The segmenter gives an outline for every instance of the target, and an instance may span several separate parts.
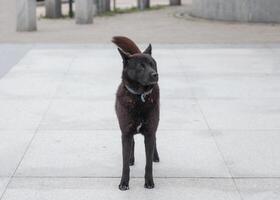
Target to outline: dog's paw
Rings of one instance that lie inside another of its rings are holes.
[[[119,189],[122,191],[129,190],[129,185],[126,183],[120,183],[119,185]]]
[[[154,184],[153,180],[148,180],[150,181],[146,181],[144,185],[145,188],[149,189],[153,189],[155,185]]]
[[[160,162],[160,161],[159,157],[154,157],[153,160],[153,162]]]
[[[133,166],[135,162],[134,159],[130,159],[129,164],[131,166]]]
[[[130,161],[129,164],[131,166],[135,165],[134,164],[134,161]]]

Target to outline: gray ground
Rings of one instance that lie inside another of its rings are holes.
[[[31,33],[15,33],[15,0],[0,0],[0,42],[4,42],[15,43],[19,42],[32,43],[109,43],[112,35],[126,35],[141,43],[151,42],[154,43],[166,43],[170,44],[174,43],[178,44],[185,43],[273,43],[280,42],[280,25],[270,24],[242,24],[236,23],[216,22],[192,18],[188,16],[188,11],[192,3],[188,0],[183,1],[185,6],[179,7],[170,7],[160,10],[119,15],[112,17],[96,17],[93,24],[80,26],[75,24],[73,20],[68,19],[52,20],[44,19],[39,17],[38,26],[39,31]],[[126,0],[119,5],[122,6],[129,5]],[[42,12],[42,8],[38,8],[38,16]],[[184,17],[180,17],[181,13],[185,13]],[[167,4],[163,0],[162,4]],[[160,3],[161,1],[155,2]]]
[[[121,15],[110,17],[97,17],[93,25],[78,26],[70,19],[56,20],[39,19],[38,23],[39,31],[32,33],[18,33],[14,32],[15,22],[15,0],[0,0],[0,101],[0,200],[36,200],[40,199],[63,200],[75,199],[80,200],[104,199],[167,200],[279,200],[280,194],[280,133],[280,78],[280,46],[280,26],[271,24],[243,24],[207,21],[178,14],[188,12],[190,1],[184,1],[184,6],[146,12]],[[128,35],[140,43],[152,42],[154,46],[153,54],[158,63],[160,77],[161,97],[161,118],[157,139],[161,162],[155,165],[154,170],[156,189],[148,191],[143,188],[143,179],[145,158],[143,140],[141,136],[136,136],[136,165],[131,168],[131,177],[130,191],[120,192],[117,187],[121,172],[121,152],[120,133],[114,111],[114,97],[116,88],[120,81],[121,61],[116,49],[112,44],[108,44],[112,35]],[[129,2],[124,0],[120,6],[126,7]],[[38,8],[38,17],[43,12],[42,8]]]
[[[1,112],[0,125],[0,200],[36,200],[40,199],[61,200],[123,199],[148,200],[188,200],[279,200],[280,192],[280,136],[279,132],[280,128],[280,81],[279,76],[280,50],[279,46],[218,46],[155,45],[153,54],[158,63],[161,93],[161,119],[157,135],[157,140],[161,161],[154,166],[156,188],[152,190],[143,189],[144,177],[145,154],[142,135],[136,135],[136,163],[131,169],[130,191],[120,192],[117,187],[121,172],[121,146],[120,133],[114,111],[114,99],[116,88],[120,81],[121,67],[121,59],[113,45],[33,45],[28,47],[19,45],[5,45],[5,49],[26,49],[22,59],[13,58],[14,52],[6,53],[13,62],[18,59],[17,63],[0,81],[0,108]]]

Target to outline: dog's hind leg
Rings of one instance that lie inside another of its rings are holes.
[[[128,190],[129,188],[129,177],[130,171],[129,164],[131,151],[132,145],[133,135],[127,134],[123,135],[122,136],[122,146],[123,162],[123,166],[121,182],[120,181],[119,188],[121,190]]]
[[[133,137],[132,141],[132,145],[131,149],[130,158],[129,165],[132,166],[133,166],[135,162],[134,152],[135,146],[135,142]]]
[[[159,156],[157,149],[156,141],[155,140],[154,152],[153,161],[155,162],[159,162],[160,161]]]
[[[144,187],[150,189],[154,188],[153,173],[153,161],[155,140],[155,135],[153,134],[149,134],[145,135],[145,143],[146,159],[145,176],[145,183]]]

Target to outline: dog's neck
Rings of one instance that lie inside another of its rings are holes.
[[[123,78],[122,81],[123,84],[127,86],[133,90],[137,93],[140,94],[144,93],[148,91],[154,87],[154,85],[150,85],[144,86],[135,81],[131,80],[127,78]]]
[[[125,85],[125,88],[131,93],[135,95],[140,95],[140,98],[143,103],[145,103],[146,99],[145,101],[146,96],[152,93],[153,89],[152,87],[150,90],[149,90],[145,92],[141,93],[139,93],[131,88],[127,85]]]
[[[151,94],[153,90],[153,86],[138,87],[134,87],[130,84],[123,82],[125,83],[123,83],[126,90],[132,94],[139,96],[142,102],[145,103],[146,100],[145,99],[147,95]]]

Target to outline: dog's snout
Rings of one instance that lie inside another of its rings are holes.
[[[154,72],[152,73],[151,74],[152,78],[157,80],[158,78],[158,73]]]

